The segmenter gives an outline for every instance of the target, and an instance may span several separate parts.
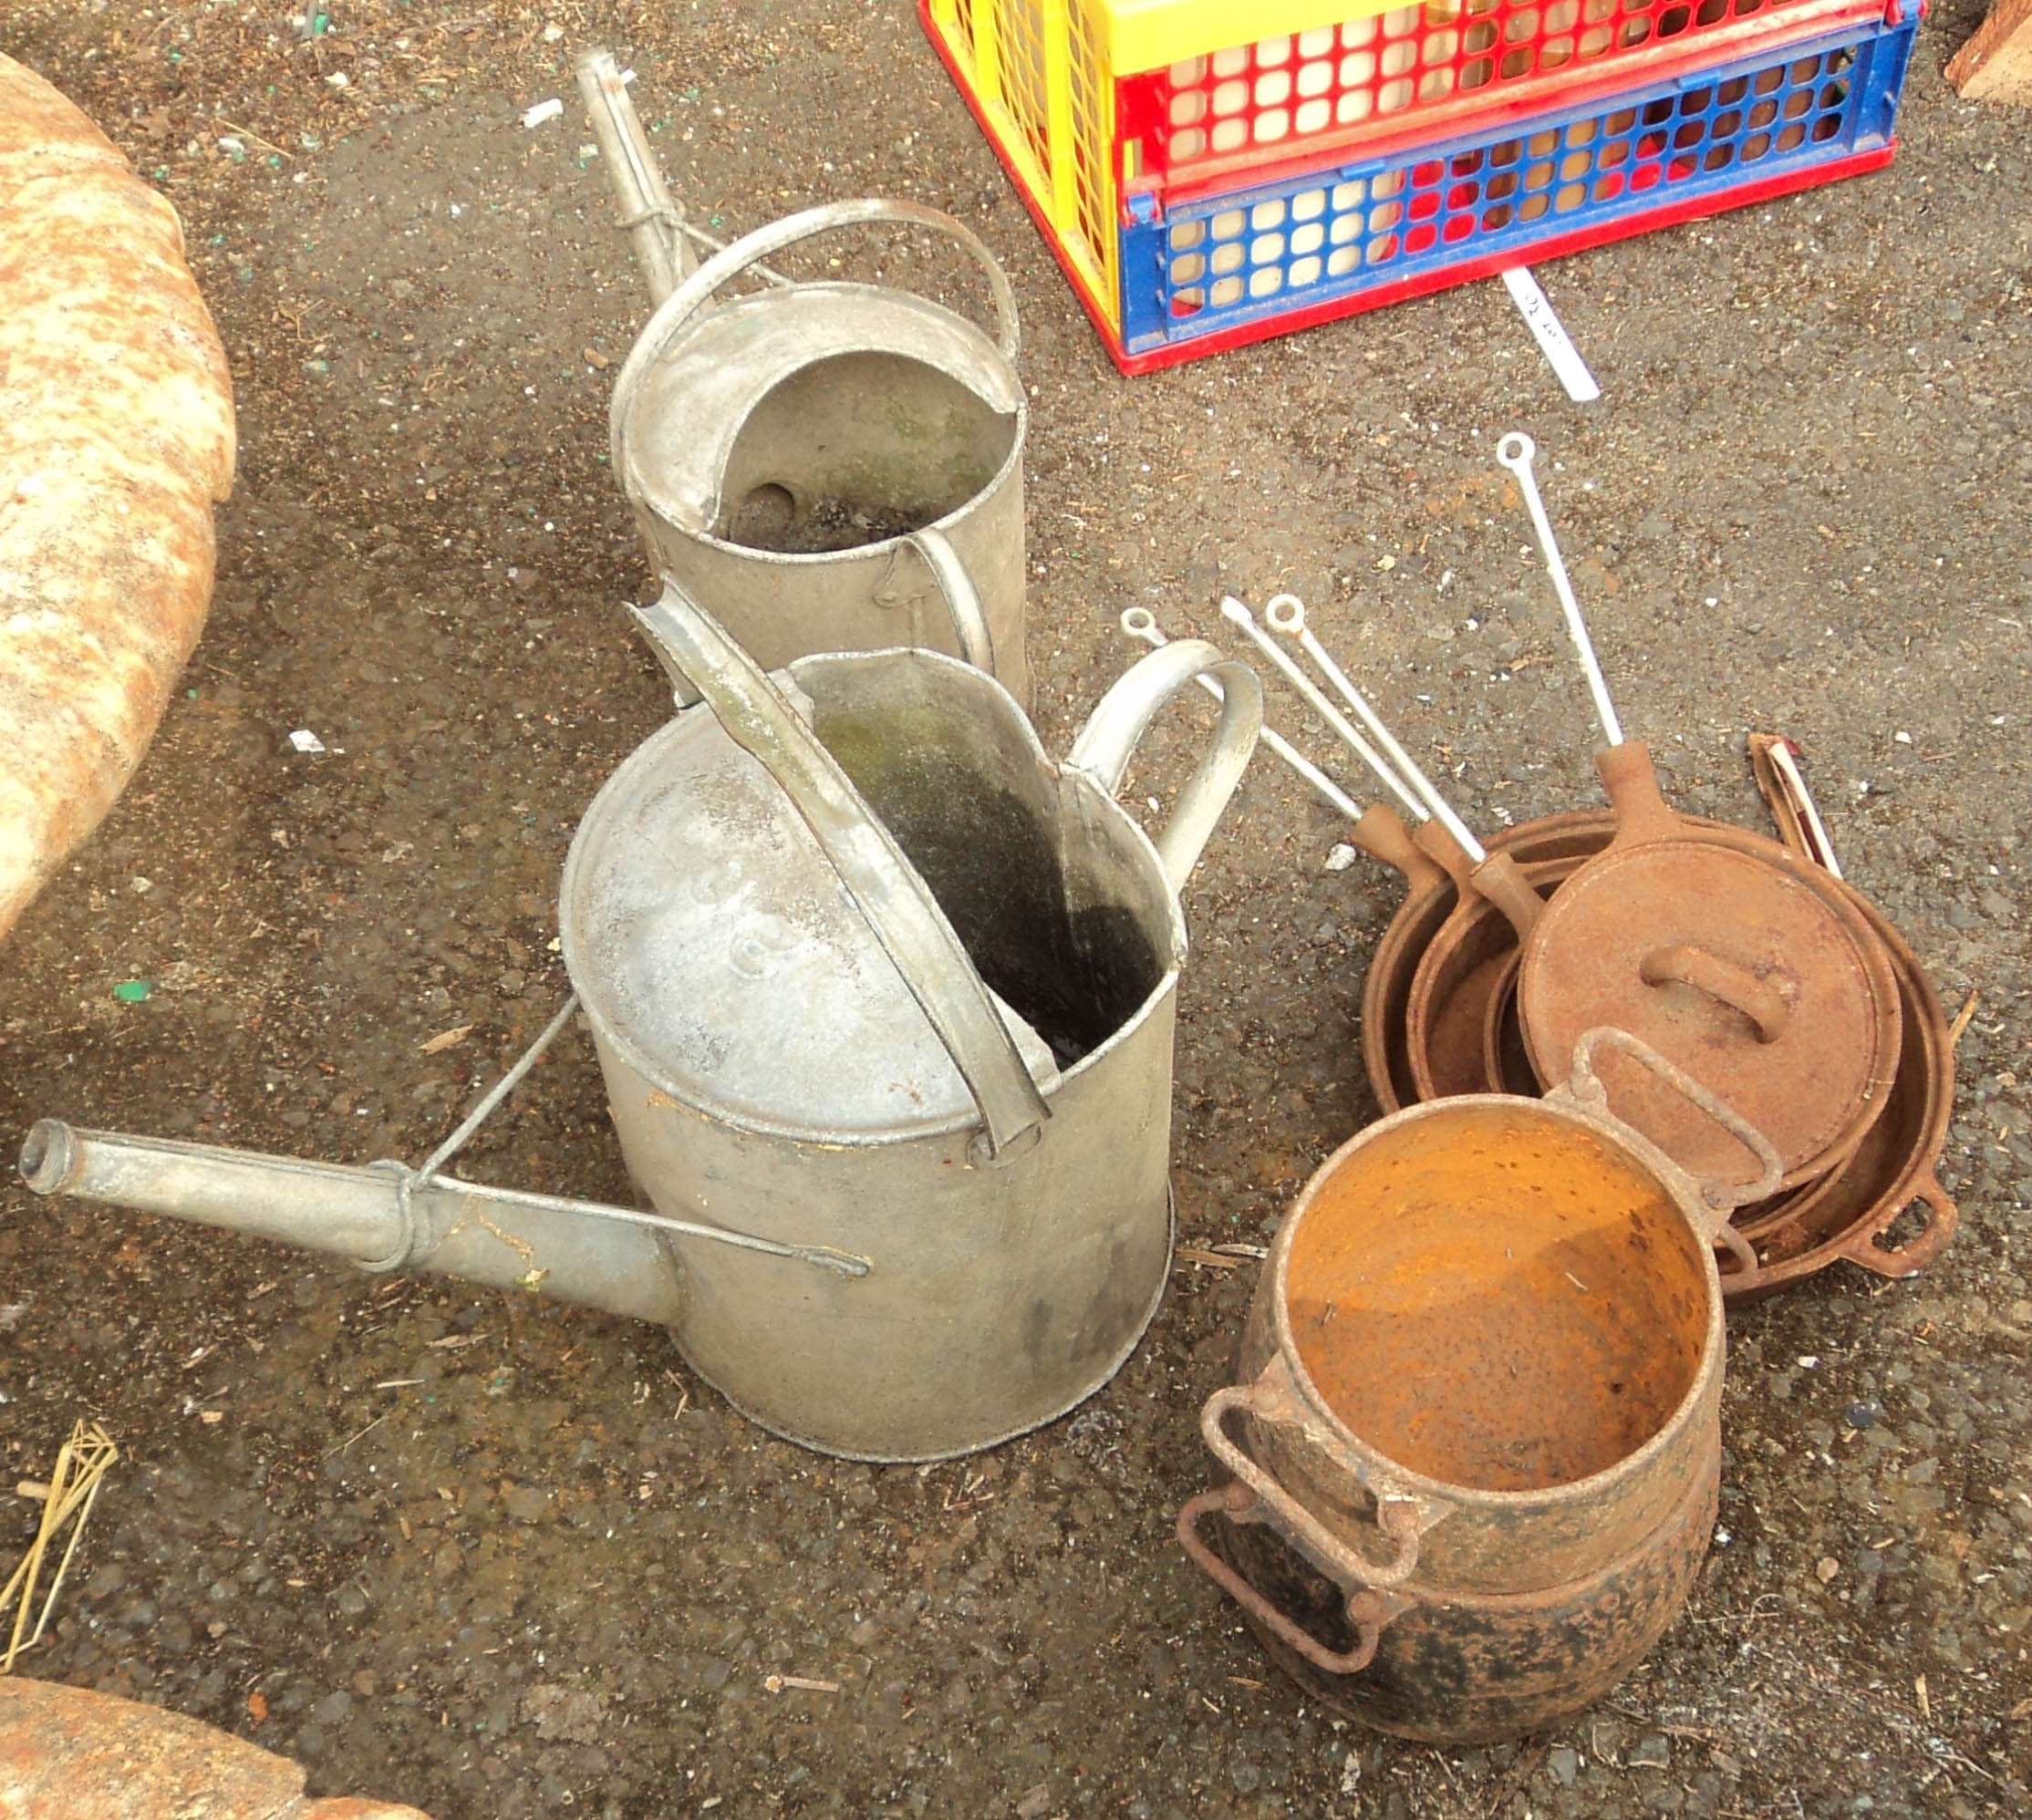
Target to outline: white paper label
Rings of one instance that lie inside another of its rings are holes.
[[[1601,398],[1601,389],[1529,268],[1521,267],[1506,270],[1501,275],[1506,287],[1551,367],[1571,398],[1577,402],[1590,402]]]

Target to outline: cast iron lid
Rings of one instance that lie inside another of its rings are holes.
[[[1634,781],[1602,763],[1622,818],[1616,841],[1569,879],[1550,902],[1523,954],[1519,1005],[1534,1066],[1549,1085],[1561,1080],[1576,1039],[1594,1025],[1621,1027],[1663,1052],[1763,1132],[1780,1153],[1788,1185],[1822,1171],[1845,1157],[1882,1108],[1897,1068],[1902,1020],[1897,980],[1880,940],[1842,898],[1840,884],[1769,842],[1739,830],[1704,828],[1680,820],[1658,799],[1647,756],[1637,747],[1643,777]],[[1741,1182],[1754,1172],[1743,1147],[1669,1089],[1625,1063],[1603,1069],[1612,1108],[1695,1175]]]

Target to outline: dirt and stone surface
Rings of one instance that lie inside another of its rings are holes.
[[[0,950],[0,1129],[41,1116],[347,1161],[421,1156],[561,1002],[554,893],[576,819],[669,700],[619,609],[650,582],[606,461],[607,390],[645,308],[568,77],[572,51],[605,40],[633,66],[657,144],[694,216],[724,234],[812,202],[878,191],[938,204],[974,224],[1011,271],[1026,329],[1031,643],[1042,736],[1058,751],[1130,654],[1114,624],[1128,605],[1218,636],[1218,595],[1291,589],[1481,826],[1593,802],[1589,713],[1495,439],[1526,427],[1627,725],[1656,745],[1680,805],[1762,826],[1742,747],[1752,728],[1796,737],[1851,875],[1910,936],[1952,1012],[1975,995],[1943,1176],[1962,1205],[1959,1239],[1924,1278],[1892,1283],[1844,1266],[1731,1320],[1721,1530],[1688,1609],[1646,1663],[1593,1712],[1548,1736],[1465,1752],[1399,1743],[1334,1720],[1282,1680],[1169,1536],[1178,1504],[1208,1481],[1195,1417],[1226,1373],[1256,1266],[1180,1263],[1149,1336],[1115,1381],[1069,1420],[980,1457],[925,1468],[838,1464],[772,1440],[731,1412],[661,1330],[7,1189],[0,1240],[0,1522],[12,1546],[37,1517],[12,1491],[89,1414],[124,1446],[36,1673],[157,1701],[304,1759],[316,1789],[398,1796],[442,1815],[1475,1816],[2020,1815],[2032,1809],[2032,1302],[2026,839],[2032,139],[2025,113],[1961,106],[1939,76],[1977,9],[1948,0],[1924,24],[1890,171],[1565,261],[1541,274],[1607,396],[1568,405],[1498,288],[1482,284],[1135,382],[1117,377],[907,9],[827,0],[741,6],[336,0],[305,28],[278,1],[14,0],[0,44],[66,88],[175,202],[234,368],[244,439],[210,627],[131,791]],[[1367,863],[1329,872],[1336,821],[1261,758],[1190,887],[1174,1135],[1181,1237],[1261,1245],[1315,1162],[1374,1114],[1357,1049],[1363,970],[1402,888]],[[588,1043],[573,1034],[473,1146],[471,1174],[561,1193],[627,1194]],[[1151,739],[1130,794],[1166,800],[1204,731],[1195,703]],[[942,284],[929,249],[900,240],[814,253],[865,274]],[[1322,754],[1320,733],[1282,697],[1275,717]],[[525,130],[522,111],[556,95],[565,116]]]

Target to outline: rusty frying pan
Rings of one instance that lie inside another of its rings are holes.
[[[1890,958],[1898,981],[1902,1022],[1899,1064],[1885,1108],[1847,1158],[1819,1179],[1739,1210],[1734,1221],[1758,1256],[1755,1272],[1724,1270],[1723,1287],[1732,1303],[1753,1302],[1845,1258],[1886,1277],[1910,1277],[1926,1267],[1952,1240],[1959,1215],[1935,1174],[1951,1116],[1954,1079],[1953,1039],[1943,1008],[1910,946],[1882,912],[1852,887],[1843,885],[1850,905],[1870,925]],[[1530,1091],[1532,1081],[1514,1005],[1518,957],[1514,951],[1485,1012],[1482,1070],[1496,1091]],[[1827,836],[1809,803],[1788,800],[1804,791],[1794,766],[1788,781],[1771,760],[1772,736],[1757,735],[1750,745],[1758,781],[1777,813],[1788,847],[1807,845],[1832,859]],[[1569,843],[1605,845],[1614,827],[1610,815],[1567,816]],[[1885,1245],[1884,1236],[1913,1201],[1925,1203],[1928,1223],[1901,1246]]]
[[[1464,900],[1506,932],[1513,953],[1516,936],[1506,918],[1477,894],[1465,898],[1447,873],[1434,865],[1426,882],[1414,886],[1380,940],[1365,979],[1363,1008],[1364,1059],[1371,1087],[1384,1113],[1436,1095],[1420,1086],[1420,1069],[1432,1070],[1429,1058],[1415,1065],[1408,1039],[1407,1008],[1418,965]],[[1605,842],[1611,822],[1602,812],[1573,812],[1546,817],[1498,832],[1488,843],[1489,851],[1507,854],[1537,889],[1550,888],[1553,868],[1564,863],[1561,878]],[[1451,1027],[1461,1014],[1441,1001],[1433,1015]],[[1485,1081],[1468,1089],[1449,1085],[1445,1091],[1490,1091]],[[1451,1069],[1441,1070],[1447,1081],[1456,1078]]]
[[[1883,943],[1840,881],[1763,837],[1684,819],[1664,803],[1643,743],[1630,740],[1597,755],[1597,768],[1617,812],[1614,838],[1570,878],[1524,942],[1517,999],[1527,1050],[1541,1080],[1557,1074],[1560,1035],[1614,1021],[1667,1056],[1757,1125],[1779,1150],[1787,1188],[1815,1179],[1851,1153],[1883,1110],[1895,1079],[1903,1030],[1898,981]],[[1634,1071],[1617,1068],[1608,1082],[1611,1103],[1684,1165],[1715,1173],[1731,1166],[1726,1138]]]
[[[1853,906],[1869,921],[1891,958],[1899,981],[1902,1019],[1899,1064],[1887,1105],[1845,1166],[1819,1182],[1739,1211],[1735,1220],[1758,1253],[1759,1268],[1747,1278],[1723,1280],[1733,1300],[1756,1300],[1844,1258],[1882,1276],[1907,1278],[1926,1267],[1949,1244],[1958,1225],[1958,1211],[1935,1173],[1951,1119],[1954,1075],[1953,1035],[1936,995],[1910,946],[1881,911],[1851,888]],[[1776,736],[1752,735],[1750,749],[1755,775],[1789,844],[1806,849],[1837,878],[1840,876],[1825,828],[1808,793],[1788,742]],[[1927,1205],[1928,1221],[1916,1236],[1896,1246],[1883,1244],[1884,1236],[1915,1199]]]
[[[1737,831],[1704,828],[1665,803],[1643,742],[1624,739],[1535,483],[1531,439],[1513,432],[1499,442],[1497,460],[1519,481],[1607,742],[1594,762],[1617,815],[1615,837],[1567,881],[1524,940],[1517,997],[1522,1032],[1536,1073],[1550,1086],[1562,1079],[1574,1041],[1584,1029],[1610,1024],[1635,1034],[1742,1113],[1778,1147],[1788,1188],[1820,1177],[1851,1154],[1884,1108],[1895,1078],[1903,1029],[1897,977],[1882,943],[1836,878],[1769,841]],[[1612,1107],[1690,1172],[1715,1175],[1735,1165],[1733,1144],[1717,1128],[1635,1069],[1615,1065],[1606,1081]]]

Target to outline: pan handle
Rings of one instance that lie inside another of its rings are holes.
[[[1681,832],[1681,820],[1663,796],[1647,744],[1640,740],[1627,740],[1596,752],[1593,764],[1618,818],[1613,841],[1619,847],[1669,838]]]
[[[1706,1235],[1712,1242],[1726,1246],[1744,1270],[1753,1272],[1758,1267],[1754,1250],[1726,1217],[1733,1209],[1775,1194],[1783,1178],[1782,1160],[1768,1138],[1703,1085],[1642,1040],[1615,1027],[1601,1026],[1583,1032],[1576,1043],[1569,1081],[1546,1097],[1549,1101],[1563,1101],[1616,1126],[1619,1139],[1637,1136],[1650,1151],[1657,1148],[1609,1112],[1606,1090],[1592,1067],[1595,1052],[1602,1047],[1618,1050],[1651,1071],[1745,1146],[1758,1162],[1760,1175],[1747,1185],[1692,1178],[1667,1161],[1669,1168],[1695,1185],[1701,1206],[1710,1214]]]
[[[1365,1484],[1374,1476],[1346,1453],[1334,1436],[1309,1418],[1282,1358],[1274,1358],[1254,1382],[1218,1390],[1202,1407],[1201,1436],[1217,1459],[1249,1494],[1261,1516],[1302,1557],[1346,1592],[1400,1587],[1416,1570],[1423,1532],[1448,1514],[1445,1505],[1429,1515],[1422,1501],[1375,1488],[1375,1526],[1396,1546],[1395,1557],[1383,1564],[1374,1563],[1331,1531],[1294,1498],[1229,1436],[1224,1424],[1229,1414],[1240,1412],[1262,1422],[1295,1428],[1357,1480]]]
[[[1910,1198],[1902,1200],[1867,1230],[1853,1233],[1841,1244],[1840,1256],[1886,1277],[1903,1278],[1917,1275],[1929,1266],[1950,1243],[1958,1226],[1958,1208],[1930,1168],[1913,1186],[1910,1197],[1923,1200],[1930,1210],[1929,1223],[1910,1243],[1894,1249],[1882,1246],[1875,1241],[1910,1205]]]
[[[1450,882],[1445,871],[1421,848],[1400,815],[1387,804],[1376,803],[1365,808],[1351,831],[1353,843],[1380,862],[1394,868],[1405,877],[1414,895],[1442,888]]]
[[[1251,757],[1262,723],[1263,699],[1260,681],[1249,666],[1223,657],[1218,647],[1202,639],[1181,639],[1149,653],[1117,679],[1093,711],[1067,757],[1066,766],[1086,771],[1110,797],[1119,790],[1135,748],[1160,708],[1204,671],[1222,685],[1222,705],[1215,733],[1197,770],[1178,794],[1171,818],[1153,842],[1173,891],[1182,890]]]
[[[1196,1495],[1180,1509],[1175,1534],[1189,1560],[1274,1636],[1323,1672],[1339,1675],[1355,1673],[1368,1667],[1375,1656],[1383,1627],[1398,1614],[1368,1591],[1343,1591],[1344,1608],[1357,1639],[1353,1649],[1343,1652],[1332,1650],[1279,1609],[1206,1545],[1198,1531],[1201,1518],[1217,1512],[1237,1524],[1262,1522],[1259,1499],[1247,1486],[1237,1481]]]

